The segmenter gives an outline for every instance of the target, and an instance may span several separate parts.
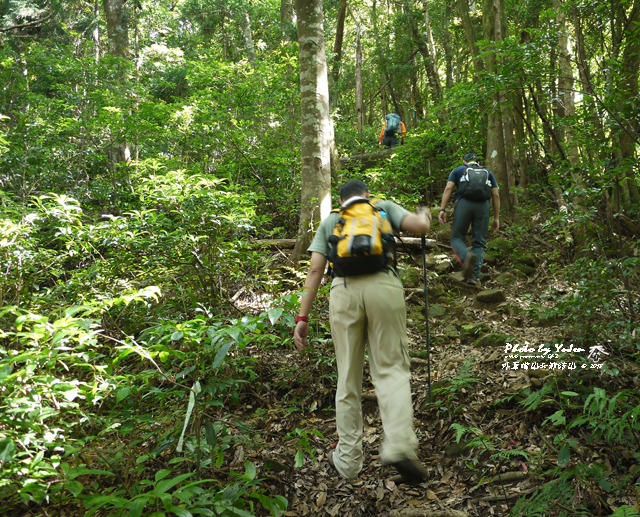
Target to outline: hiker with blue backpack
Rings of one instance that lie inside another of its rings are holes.
[[[400,143],[404,146],[404,139],[406,135],[406,128],[399,115],[394,113],[386,115],[386,120],[379,137],[379,143],[388,147],[395,147]],[[400,140],[398,140],[398,134],[400,134]]]
[[[380,452],[380,462],[395,467],[406,483],[420,483],[426,480],[426,472],[417,458],[418,439],[413,429],[413,419],[404,291],[396,269],[396,257],[393,230],[401,230],[420,235],[429,231],[431,219],[430,213],[422,208],[413,214],[390,200],[372,200],[366,184],[359,180],[350,180],[340,188],[340,208],[334,210],[322,221],[308,250],[311,254],[310,266],[305,283],[299,314],[295,319],[294,342],[300,353],[305,349],[309,332],[309,314],[329,260],[333,276],[330,293],[330,322],[338,373],[335,404],[338,441],[336,448],[327,455],[328,462],[343,479],[355,479],[363,468],[363,421],[361,401],[365,347],[368,347],[370,369],[384,430],[384,439]]]
[[[454,211],[450,242],[456,256],[462,265],[464,278],[468,284],[480,286],[481,268],[485,255],[490,216],[490,200],[493,200],[493,207],[494,217],[491,227],[493,232],[498,231],[500,203],[498,184],[492,172],[484,166],[479,165],[477,154],[472,152],[465,155],[463,159],[463,165],[457,167],[451,172],[444,191],[439,214],[439,222],[444,225],[447,219],[445,209],[454,187],[457,187],[454,203]],[[465,237],[470,225],[472,229],[471,250],[467,248]]]

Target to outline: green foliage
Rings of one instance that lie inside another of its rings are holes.
[[[637,352],[640,343],[635,331],[640,321],[640,298],[637,290],[640,280],[639,272],[640,260],[636,257],[610,258],[602,257],[586,257],[578,259],[567,267],[567,279],[573,283],[570,291],[556,303],[555,307],[547,313],[552,317],[560,317],[570,326],[578,342],[588,345],[605,344],[607,348],[613,348],[625,355],[634,356]],[[609,355],[607,361],[614,359]]]
[[[479,379],[472,377],[472,370],[474,358],[470,357],[462,363],[455,378],[442,381],[439,387],[434,390],[433,394],[435,400],[431,403],[441,411],[448,411],[452,414],[457,414],[463,410],[463,406],[459,399],[464,398],[463,390],[472,389],[474,384],[480,382]]]
[[[311,430],[296,428],[294,432],[289,433],[285,436],[285,440],[296,440],[297,451],[295,457],[295,467],[299,468],[304,465],[305,451],[311,458],[313,463],[317,462],[315,455],[317,449],[311,445],[309,435],[313,434],[324,440],[324,436],[316,429]]]

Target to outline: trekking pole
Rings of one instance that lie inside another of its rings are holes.
[[[423,267],[424,286],[425,302],[426,330],[427,344],[427,358],[428,380],[428,403],[432,402],[431,380],[430,365],[430,347],[429,324],[429,311],[427,279],[426,256],[426,238],[424,234],[421,236]]]

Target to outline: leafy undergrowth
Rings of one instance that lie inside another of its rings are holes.
[[[629,259],[606,258],[561,269],[550,254],[529,276],[517,275],[507,288],[499,275],[512,267],[507,258],[498,258],[488,268],[483,287],[503,289],[507,301],[495,306],[475,304],[473,289],[462,287],[446,275],[430,275],[430,303],[446,308],[443,316],[430,318],[432,401],[429,397],[424,359],[412,362],[415,426],[420,442],[420,456],[431,477],[421,488],[403,485],[393,470],[381,465],[377,453],[383,431],[367,367],[363,394],[365,464],[358,480],[340,481],[324,459],[336,440],[334,405],[336,373],[328,320],[328,288],[323,288],[315,305],[310,348],[298,355],[290,340],[298,298],[290,293],[269,304],[248,289],[234,301],[244,316],[236,320],[222,313],[185,318],[160,318],[134,335],[113,331],[113,314],[134,313],[157,303],[160,293],[152,287],[40,315],[14,307],[3,308],[0,341],[0,463],[0,503],[4,515],[130,515],[134,516],[245,515],[389,515],[396,510],[459,510],[471,515],[637,515],[640,441],[637,353],[638,272]],[[426,341],[423,299],[408,290],[410,351],[423,359]],[[506,358],[507,343],[534,346],[545,345],[565,370],[533,368],[527,358]],[[602,345],[607,354],[600,363],[585,356],[592,346]],[[282,284],[298,282],[289,267],[281,268]],[[521,234],[518,246],[533,247]],[[409,266],[417,261],[405,255],[403,262]],[[569,339],[574,348],[563,352]]]

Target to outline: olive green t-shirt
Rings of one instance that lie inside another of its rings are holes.
[[[329,238],[333,233],[334,228],[339,219],[339,213],[333,212],[322,221],[311,244],[308,249],[309,253],[314,252],[318,252],[327,257],[330,249]],[[390,200],[379,200],[374,204],[386,213],[391,224],[395,230],[399,230],[403,220],[410,212]]]

